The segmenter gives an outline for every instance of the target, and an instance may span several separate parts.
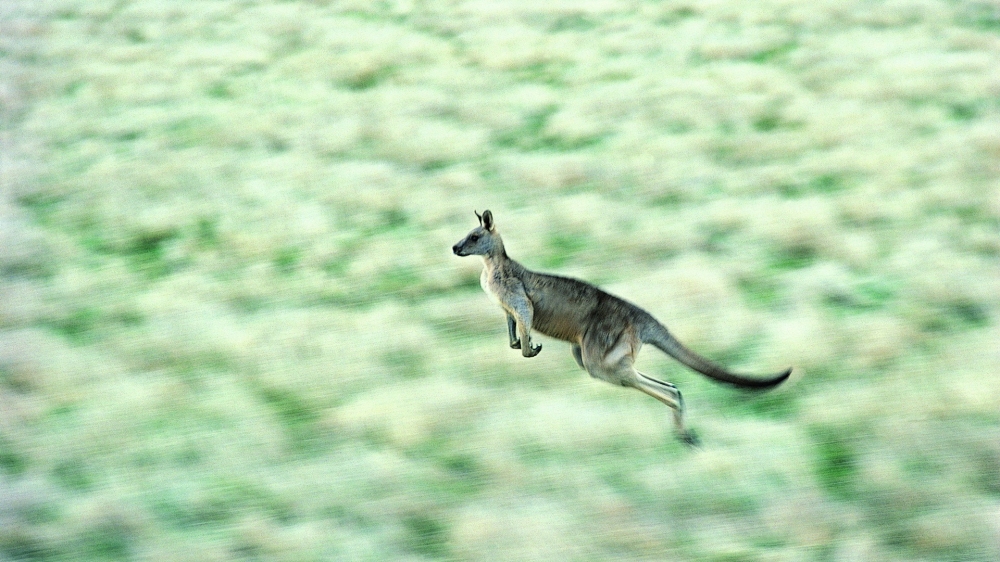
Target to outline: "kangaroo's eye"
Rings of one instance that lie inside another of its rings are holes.
[[[479,237],[479,235],[473,235],[469,237],[470,242],[474,242],[478,241]]]

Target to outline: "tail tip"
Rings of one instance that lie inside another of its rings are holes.
[[[791,375],[794,368],[790,367],[785,370],[766,378],[758,379],[751,385],[745,385],[749,388],[759,390],[764,390],[773,389],[787,380]]]
[[[793,367],[789,367],[789,368],[782,372],[777,376],[773,380],[773,384],[776,385],[781,383],[788,379],[793,371]]]

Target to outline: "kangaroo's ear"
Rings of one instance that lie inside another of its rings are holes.
[[[476,211],[474,211],[474,212],[477,217],[481,226],[482,226],[483,222],[483,217]]]
[[[492,214],[489,210],[485,210],[482,216],[482,225],[486,230],[491,231],[494,229],[494,224]]]

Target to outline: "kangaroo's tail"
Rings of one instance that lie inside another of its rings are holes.
[[[765,389],[773,387],[785,381],[791,374],[792,368],[764,378],[754,378],[732,373],[687,348],[674,337],[663,325],[654,320],[641,334],[642,341],[653,345],[688,367],[711,378],[720,382],[740,387],[754,389]]]

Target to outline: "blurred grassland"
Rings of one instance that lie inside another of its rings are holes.
[[[996,560],[1000,554],[1000,5],[992,1],[496,1],[330,2],[25,0],[0,5],[0,560],[686,560],[741,561]],[[669,411],[652,399],[592,380],[575,366],[567,345],[545,339],[542,355],[527,361],[507,347],[504,319],[478,287],[479,262],[449,253],[484,208],[492,209],[511,255],[531,268],[583,277],[646,307],[696,350],[748,373],[796,366],[794,380],[773,393],[750,396],[706,382],[651,350],[641,355],[640,369],[680,384],[705,448],[689,451],[671,439]]]

